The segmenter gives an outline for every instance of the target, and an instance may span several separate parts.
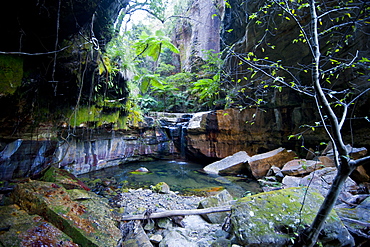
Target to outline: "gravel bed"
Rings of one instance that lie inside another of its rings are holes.
[[[140,214],[148,211],[152,213],[167,210],[172,210],[195,209],[198,207],[198,203],[206,197],[190,196],[182,196],[178,195],[173,192],[166,194],[158,193],[153,191],[149,189],[130,189],[128,192],[120,193],[111,200],[111,206],[116,208],[120,208],[120,211],[124,214]]]

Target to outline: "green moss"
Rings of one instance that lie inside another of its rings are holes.
[[[165,182],[161,182],[157,183],[155,186],[151,186],[151,190],[153,190],[155,192],[161,192],[163,191],[163,187],[165,186],[169,187],[168,186]]]
[[[146,172],[136,171],[131,171],[130,174],[139,175],[143,175],[150,174],[150,172]]]
[[[69,124],[73,127],[85,126],[88,127],[97,127],[101,126],[105,124],[113,124],[114,129],[118,129],[126,127],[127,117],[123,115],[123,111],[117,109],[113,111],[108,114],[103,113],[102,107],[94,106],[88,107],[82,106],[76,111],[67,113],[70,117],[71,115]]]
[[[129,189],[127,188],[121,188],[121,192],[124,193],[130,192],[129,191]]]
[[[246,236],[253,235],[255,239],[263,239],[269,236],[274,236],[275,239],[288,239],[292,237],[306,226],[311,224],[323,200],[322,195],[310,189],[309,196],[305,197],[305,192],[306,188],[292,188],[282,190],[267,192],[245,197],[238,200],[235,205],[239,212],[234,217],[234,225],[235,229],[246,229],[246,231],[250,231]],[[326,222],[330,223],[338,221],[338,217],[333,210]],[[302,209],[302,203],[304,203],[304,207]],[[303,202],[303,197],[306,200]],[[246,238],[243,235],[241,238]]]
[[[0,55],[0,95],[5,94],[13,94],[16,90],[21,84],[23,76],[23,60],[22,58],[18,56],[8,55]]]
[[[98,178],[99,179],[96,179],[90,182],[95,186],[97,184],[103,183],[102,182],[102,180]]]
[[[255,213],[260,214],[255,217],[263,217],[271,221],[279,220],[281,210],[284,212],[296,212],[291,219],[286,218],[287,222],[293,223],[294,219],[299,216],[298,214],[302,204],[303,193],[299,197],[296,190],[285,190],[284,193],[280,193],[280,191],[272,191],[250,196],[242,198],[238,201],[241,203],[250,203],[247,205],[251,205],[251,210],[255,209]],[[303,212],[302,217],[303,223],[309,223],[308,221],[312,218],[313,208],[308,205],[303,208]],[[254,204],[252,203],[255,199],[260,201],[256,206],[256,208],[253,207]],[[318,194],[319,198],[322,196]],[[258,210],[262,208],[265,210]]]

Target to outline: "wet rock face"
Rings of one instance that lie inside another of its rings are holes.
[[[237,109],[227,109],[208,112],[204,112],[195,114],[189,123],[187,130],[187,146],[190,156],[198,157],[224,158],[240,151],[245,151],[250,155],[261,153],[281,147],[294,150],[295,148],[295,143],[288,140],[287,136],[300,126],[300,122],[290,118],[290,121],[284,121],[284,117],[277,117],[275,109],[266,109],[262,112],[255,109],[246,109],[241,111]],[[289,113],[289,108],[278,110],[279,116]],[[309,142],[312,138],[309,134],[305,140]],[[254,124],[246,123],[253,120]],[[321,133],[318,130],[315,134]]]
[[[65,129],[61,130],[61,134],[50,128],[48,137],[38,140],[29,140],[27,133],[22,134],[24,139],[13,140],[7,143],[2,143],[2,150],[0,153],[0,180],[8,180],[14,178],[30,177],[38,173],[51,164],[57,165],[64,168],[76,175],[131,161],[143,161],[162,158],[177,158],[178,152],[173,143],[163,129],[154,127],[147,126],[145,127],[128,130],[121,130],[116,132],[111,130],[79,128],[69,130]]]
[[[0,19],[2,23],[8,23],[3,27],[3,31],[7,38],[0,41],[0,46],[7,51],[39,52],[52,51],[55,47],[57,21],[59,21],[59,40],[61,41],[68,38],[79,31],[82,27],[91,21],[94,14],[96,15],[95,20],[94,31],[96,38],[101,39],[108,34],[107,26],[114,22],[121,8],[127,5],[128,1],[112,0],[95,0],[81,1],[77,0],[65,1],[43,1],[45,2],[23,0],[15,2],[7,2],[0,12]]]
[[[26,177],[30,176],[39,172],[47,166],[52,160],[52,155],[56,147],[57,143],[54,141],[50,141],[46,140],[42,141],[37,141],[17,139],[6,144],[4,142],[4,149],[0,153],[0,180],[8,180],[13,178]]]
[[[98,130],[81,130],[80,134],[76,137],[72,137],[68,143],[63,143],[55,152],[56,160],[61,160],[60,165],[74,174],[81,174],[111,166],[113,166],[131,161],[142,161],[161,158],[176,157],[177,151],[165,132],[159,128],[149,127],[147,128],[142,128],[125,131],[123,130],[115,132],[102,132]]]

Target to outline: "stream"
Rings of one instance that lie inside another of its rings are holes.
[[[79,178],[98,179],[115,179],[123,187],[134,189],[143,188],[150,188],[160,182],[164,182],[168,184],[171,190],[181,195],[199,195],[204,196],[213,194],[226,188],[233,197],[242,197],[248,194],[252,194],[262,192],[261,188],[258,182],[253,179],[242,176],[223,176],[206,174],[201,172],[204,165],[186,161],[164,160],[159,161],[127,163],[122,165],[111,167],[88,173],[79,175]],[[147,173],[138,173],[132,172],[142,167],[146,168],[151,172]]]

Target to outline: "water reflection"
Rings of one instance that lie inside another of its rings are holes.
[[[143,162],[131,163],[96,171],[78,176],[92,179],[101,178],[101,179],[114,177],[117,182],[128,188],[147,188],[160,182],[166,182],[170,187],[172,191],[177,191],[182,195],[188,195],[192,194],[199,195],[211,194],[226,188],[233,197],[241,197],[249,193],[258,193],[262,191],[257,181],[249,178],[240,176],[236,177],[230,176],[222,176],[205,174],[200,172],[203,167],[203,165],[191,162],[183,161],[156,161],[152,162]],[[142,167],[147,168],[151,173],[142,173],[136,174],[131,172]]]

